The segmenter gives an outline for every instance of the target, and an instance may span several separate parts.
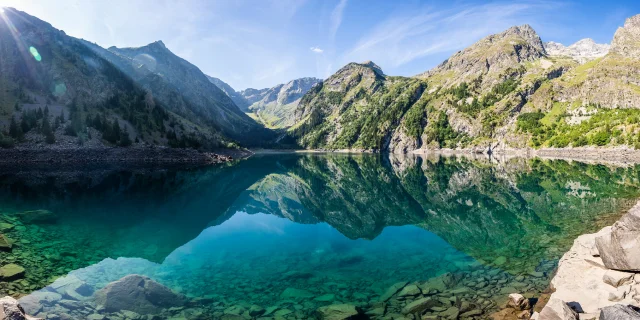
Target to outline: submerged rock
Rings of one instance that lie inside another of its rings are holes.
[[[628,306],[621,305],[621,304],[610,306],[602,309],[599,316],[599,320],[640,320],[640,313]]]
[[[607,268],[625,271],[640,271],[640,204],[636,204],[633,208],[612,226],[610,232],[599,235],[596,239],[596,244],[600,256],[604,264]]]
[[[16,264],[10,264],[0,267],[0,279],[5,280],[11,280],[20,278],[24,276],[25,270],[24,268]]]
[[[380,301],[384,302],[388,300],[406,286],[409,283],[406,281],[402,281],[404,282],[400,282],[396,283],[387,289],[387,291],[380,297],[379,301]]]
[[[111,283],[95,293],[95,297],[96,303],[108,312],[117,312],[123,310],[127,310],[142,314],[157,314],[163,309],[172,307],[176,307],[184,305],[184,297],[171,291],[171,290],[147,277],[139,275],[128,275],[121,279]]]
[[[354,319],[362,313],[359,308],[353,305],[347,304],[338,304],[336,305],[332,305],[321,307],[317,309],[316,313],[319,319],[326,320],[335,320]]]
[[[17,300],[8,296],[0,299],[0,320],[37,320],[40,318],[29,317],[31,316],[26,315],[23,309]]]
[[[295,300],[306,299],[314,297],[314,294],[306,290],[289,287],[284,290],[280,296],[281,299],[291,299]]]
[[[8,239],[2,234],[0,234],[0,251],[11,251],[12,247],[12,242]]]
[[[443,304],[437,300],[430,298],[423,298],[418,300],[417,300],[406,305],[402,310],[402,314],[409,314],[420,313],[433,307]]]
[[[26,211],[16,214],[23,222],[28,223],[36,223],[34,224],[43,223],[55,223],[58,218],[54,213],[48,210],[44,210],[39,210]]]

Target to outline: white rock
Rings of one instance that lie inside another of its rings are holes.
[[[603,281],[605,273],[608,271],[603,265],[601,258],[591,256],[591,249],[595,242],[596,237],[608,232],[611,228],[605,228],[595,234],[589,234],[578,237],[569,251],[563,255],[559,263],[557,272],[551,282],[551,287],[557,290],[551,295],[551,299],[556,299],[573,302],[581,306],[583,312],[588,313],[598,313],[601,308],[619,303],[625,303],[627,304],[636,303],[630,295],[626,295],[621,301],[610,301],[610,294],[614,294],[618,298],[620,294],[615,287],[608,284]],[[634,283],[634,287],[638,286]]]
[[[579,318],[577,313],[572,309],[563,301],[555,298],[551,298],[540,313],[538,320],[578,320]]]
[[[562,44],[551,41],[544,44],[547,53],[552,56],[568,56],[580,63],[584,63],[591,60],[604,56],[610,51],[610,44],[597,44],[594,40],[587,38],[579,41],[569,46],[565,46]]]
[[[634,278],[635,274],[633,273],[624,272],[613,270],[606,270],[603,276],[603,282],[604,282],[616,288],[628,282],[632,282]]]
[[[631,210],[612,226],[610,232],[599,235],[596,239],[596,244],[601,257],[605,266],[610,269],[630,271],[640,271],[640,204],[636,204]]]

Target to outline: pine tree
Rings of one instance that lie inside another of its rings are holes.
[[[11,119],[9,133],[12,138],[17,139],[18,135],[18,131],[20,127],[18,126],[16,122],[15,117],[12,117]]]
[[[45,118],[46,119],[43,119],[42,129],[42,133],[45,135],[45,139],[46,143],[51,144],[55,143],[55,136],[51,127],[49,123],[49,120]]]
[[[65,121],[65,117],[64,110],[62,110],[60,116],[61,123],[64,123]]]
[[[45,119],[48,119],[49,117],[49,110],[48,105],[46,105],[44,110],[44,114],[43,115]]]
[[[121,136],[121,131],[118,120],[116,119],[115,118],[113,123],[112,130],[112,139],[113,139],[112,143],[115,143],[120,140]]]
[[[15,111],[21,111],[21,106],[19,102],[20,101],[16,101],[14,107]]]
[[[132,143],[131,139],[130,139],[127,127],[125,125],[120,141],[120,146],[125,147],[127,147],[131,145]]]

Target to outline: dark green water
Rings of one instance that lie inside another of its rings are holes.
[[[383,157],[376,155],[265,155],[223,166],[177,170],[169,168],[7,169],[0,176],[0,229],[14,246],[0,253],[0,265],[17,264],[25,269],[24,273],[0,280],[0,293],[20,297],[27,312],[56,319],[79,319],[107,315],[109,319],[138,319],[135,313],[100,308],[92,293],[129,274],[142,274],[188,298],[188,304],[157,312],[160,318],[193,319],[250,319],[304,319],[314,317],[319,306],[344,303],[358,306],[372,318],[400,318],[404,305],[427,296],[439,302],[425,314],[450,318],[454,308],[460,318],[483,318],[497,309],[510,292],[519,292],[533,298],[545,289],[557,261],[579,234],[594,232],[613,221],[639,197],[640,166],[612,167],[574,162],[516,159],[505,162],[456,158]],[[380,303],[380,296],[397,282],[410,282],[403,291]],[[82,291],[68,292],[68,283],[82,284]],[[147,310],[130,310],[146,316]]]

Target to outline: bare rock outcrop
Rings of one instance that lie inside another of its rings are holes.
[[[636,205],[618,221],[613,225],[610,231],[597,237],[595,241],[601,258],[605,266],[610,269],[626,271],[640,271],[640,205]]]
[[[625,20],[625,25],[617,30],[614,36],[611,47],[611,52],[619,54],[623,56],[635,59],[640,59],[640,15],[636,15]]]

